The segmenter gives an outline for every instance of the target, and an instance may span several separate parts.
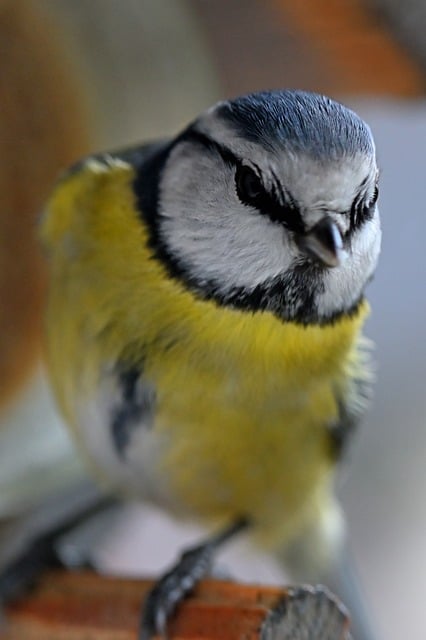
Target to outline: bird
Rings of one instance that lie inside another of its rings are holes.
[[[155,504],[177,518],[198,521],[210,532],[201,544],[186,551],[174,567],[158,581],[145,602],[139,637],[144,640],[163,632],[177,604],[209,569],[218,546],[242,532],[304,582],[331,574],[345,545],[344,519],[335,495],[335,478],[353,433],[371,397],[372,378],[369,345],[362,328],[370,310],[364,291],[374,274],[380,253],[381,233],[377,203],[379,174],[374,140],[369,126],[352,110],[329,97],[308,91],[283,89],[257,92],[222,101],[209,108],[174,137],[87,157],[65,172],[52,192],[41,220],[40,234],[49,265],[50,280],[46,319],[46,357],[52,387],[58,406],[94,474],[108,491]],[[362,630],[357,639],[371,637]]]

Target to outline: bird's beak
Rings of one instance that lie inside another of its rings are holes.
[[[346,257],[346,252],[343,247],[343,239],[340,231],[335,222],[326,216],[319,221],[312,229],[297,238],[299,248],[310,257],[315,259],[328,267],[335,267],[340,265]]]

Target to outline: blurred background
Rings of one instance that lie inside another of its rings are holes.
[[[45,271],[36,240],[36,222],[57,173],[83,154],[174,133],[215,100],[259,89],[289,87],[320,91],[351,105],[372,125],[382,173],[380,203],[384,236],[381,264],[369,291],[373,312],[366,331],[376,343],[377,378],[375,400],[355,442],[339,490],[349,524],[352,551],[379,631],[386,640],[424,640],[426,580],[426,291],[426,212],[426,100],[426,3],[422,0],[152,0],[1,0],[0,5],[0,365],[0,518],[9,519],[85,472],[53,407],[41,362],[42,311],[45,293]],[[105,570],[139,575],[157,572],[175,558],[178,547],[197,537],[197,529],[170,522],[164,515],[130,504],[96,551]],[[254,557],[246,547],[237,544],[222,556],[232,575],[250,580],[283,581],[268,558]]]

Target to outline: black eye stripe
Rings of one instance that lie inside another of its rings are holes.
[[[350,224],[349,233],[357,229],[365,222],[373,217],[376,203],[378,198],[379,192],[378,186],[376,184],[372,197],[369,201],[365,202],[365,194],[359,193],[353,201],[350,212]]]
[[[190,128],[183,132],[174,144],[183,140],[193,141],[220,155],[226,164],[235,168],[235,182],[238,197],[243,204],[254,207],[262,214],[268,216],[272,221],[280,223],[290,230],[299,233],[304,233],[305,227],[300,212],[293,198],[285,192],[275,175],[271,194],[265,187],[260,177],[262,172],[256,167],[257,173],[224,145],[214,140],[202,132]],[[253,172],[250,178],[251,186],[256,189],[256,193],[247,194],[242,183],[241,171]]]
[[[299,211],[293,199],[284,198],[283,194],[283,190],[279,188],[277,180],[273,186],[271,193],[265,188],[259,175],[250,167],[239,162],[236,167],[235,178],[237,195],[242,203],[257,209],[260,213],[269,217],[272,221],[282,224],[287,228],[295,232],[303,233],[304,229],[304,225]]]

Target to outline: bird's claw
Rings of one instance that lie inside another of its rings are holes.
[[[151,640],[154,635],[158,635],[167,640],[167,621],[177,606],[209,571],[214,553],[214,545],[206,544],[192,548],[183,553],[178,563],[155,584],[148,594],[144,603],[139,636],[139,640]]]

